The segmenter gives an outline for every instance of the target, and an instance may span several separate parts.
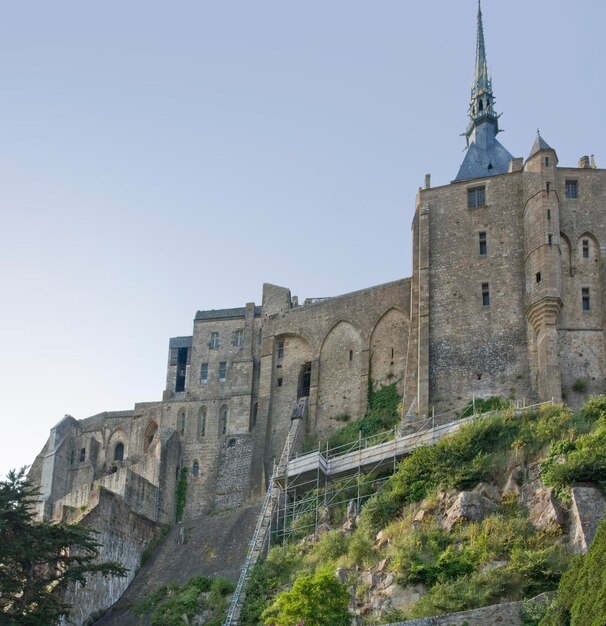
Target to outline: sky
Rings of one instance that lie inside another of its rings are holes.
[[[333,296],[411,275],[411,226],[416,192],[429,172],[434,186],[452,181],[464,156],[469,93],[475,65],[476,0],[408,2],[401,0],[213,1],[196,0],[0,1],[0,478],[10,469],[31,463],[46,441],[50,428],[68,413],[80,419],[102,411],[131,409],[135,402],[161,400],[170,337],[191,334],[196,310],[260,304],[264,281],[288,287],[300,298]],[[603,119],[606,84],[606,4],[601,0],[484,0],[483,7],[487,56],[503,132],[498,138],[513,155],[527,157],[538,127],[564,166],[574,166],[582,154],[594,154],[598,167],[606,167],[606,126]]]

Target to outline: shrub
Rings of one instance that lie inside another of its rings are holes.
[[[572,386],[572,390],[578,393],[583,393],[586,391],[587,387],[587,381],[583,379],[576,379],[573,384]]]

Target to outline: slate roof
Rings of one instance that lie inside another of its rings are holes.
[[[534,142],[532,147],[528,158],[532,157],[535,154],[541,150],[553,150],[541,136],[537,131],[537,135]]]

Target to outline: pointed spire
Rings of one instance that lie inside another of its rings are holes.
[[[537,129],[537,134],[528,158],[531,158],[533,155],[542,150],[553,150],[549,144],[541,137],[539,129]]]
[[[476,56],[475,79],[476,88],[481,83],[485,84],[488,79],[488,75],[486,59],[484,35],[483,26],[481,6],[480,0],[478,0],[477,27]]]

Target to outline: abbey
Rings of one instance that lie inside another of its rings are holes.
[[[365,412],[368,385],[397,384],[408,420],[459,407],[473,396],[578,402],[587,394],[605,391],[604,245],[606,241],[606,171],[597,169],[590,157],[582,157],[577,167],[559,167],[557,153],[538,133],[527,158],[514,158],[497,139],[499,126],[486,59],[481,10],[478,10],[476,65],[469,109],[466,156],[452,183],[436,188],[427,183],[418,193],[413,228],[413,277],[335,297],[298,302],[286,288],[265,284],[261,305],[196,312],[191,336],[170,338],[165,389],[161,400],[136,404],[132,410],[104,413],[78,421],[69,415],[56,425],[29,473],[41,490],[40,515],[45,518],[66,519],[87,518],[111,539],[106,558],[128,558],[133,570],[158,524],[174,520],[176,485],[183,469],[189,477],[185,519],[193,519],[205,512],[234,508],[259,498],[266,489],[275,459],[279,458],[295,410],[304,413],[307,432],[323,439],[340,427],[344,418],[358,418]],[[96,608],[110,605],[122,592],[115,586],[95,598]],[[107,521],[120,512],[119,528]]]

